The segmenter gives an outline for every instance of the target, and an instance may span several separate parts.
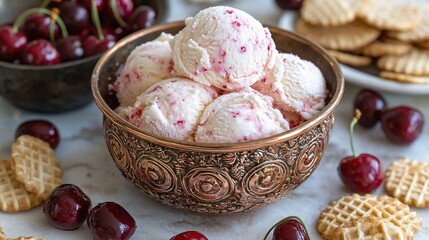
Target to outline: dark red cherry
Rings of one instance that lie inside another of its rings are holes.
[[[57,64],[61,62],[61,58],[59,53],[52,45],[49,41],[42,39],[34,40],[26,45],[25,50],[24,48],[22,59],[22,63],[26,64],[37,65],[52,65]]]
[[[116,42],[112,39],[105,38],[105,39],[101,41],[97,38],[94,36],[90,36],[85,39],[83,43],[84,53],[85,56],[90,56],[98,54],[103,52],[107,50],[112,47],[115,43]]]
[[[276,3],[279,8],[286,10],[299,10],[302,6],[304,0],[275,0]]]
[[[73,230],[79,228],[86,220],[90,210],[91,206],[91,201],[89,197],[77,186],[70,184],[63,184],[54,189],[51,193],[48,198],[45,202],[43,207],[43,211],[44,215],[49,219],[50,224],[59,229],[66,230]]]
[[[273,237],[272,240],[309,240],[309,236],[306,230],[301,221],[296,218],[290,218],[276,226],[273,233]]]
[[[66,25],[67,28],[71,34],[77,34],[84,30],[85,29],[91,26],[90,14],[85,7],[77,3],[67,1],[63,1],[59,7],[60,11],[60,16]]]
[[[147,28],[153,25],[155,20],[156,15],[154,9],[149,6],[144,5],[137,7],[136,10],[135,10],[128,21],[128,28],[130,32],[134,32],[141,29]]]
[[[197,231],[187,231],[180,233],[176,235],[169,239],[172,240],[208,240],[208,238],[204,235],[201,233]]]
[[[27,16],[21,28],[24,33],[26,34],[29,39],[29,40],[33,40],[40,39],[50,40],[50,30],[51,18],[49,15],[38,13],[34,13]],[[57,24],[55,24],[53,30],[54,28],[54,35],[55,39],[59,39],[60,37],[60,30]]]
[[[363,113],[358,121],[361,126],[368,128],[374,127],[380,119],[382,114],[386,107],[386,103],[383,97],[378,93],[369,89],[362,89],[357,95],[354,102],[354,109],[358,109]]]
[[[26,35],[20,32],[14,32],[12,28],[9,26],[4,26],[0,28],[0,60],[2,61],[13,62],[20,58],[20,56],[26,45],[28,41]]]
[[[89,13],[91,12],[92,2],[94,0],[79,0],[79,2],[83,4]],[[101,12],[103,9],[105,5],[106,0],[95,0],[95,1],[97,8],[98,12]]]
[[[119,204],[112,202],[105,202],[99,204],[93,208],[90,212],[87,220],[87,224],[92,235],[95,240],[126,240],[131,238],[134,233],[136,229],[136,223],[132,216],[121,206]]]
[[[132,0],[114,0],[116,1],[116,5],[119,15],[122,19],[122,20],[127,21],[131,16],[134,10],[134,4]],[[107,5],[106,9],[107,13],[110,18],[111,19],[116,21],[112,8],[111,0],[107,0]]]
[[[48,143],[49,143],[53,150],[54,149],[55,149],[59,143],[60,139],[60,135],[58,130],[56,126],[54,124],[49,121],[45,120],[38,119],[36,120],[32,120],[26,121],[20,124],[16,130],[15,135],[15,139],[22,135],[30,135],[38,138],[43,140]]]
[[[61,56],[61,58],[63,62],[75,60],[82,58],[84,56],[84,52],[81,41],[79,36],[74,35],[70,35],[70,36],[61,39],[56,42],[56,48],[59,52]]]
[[[371,193],[381,185],[383,178],[383,173],[381,164],[378,158],[374,156],[369,154],[364,153],[357,156],[350,156],[343,158],[340,162],[337,170],[342,181],[347,188],[353,192],[362,194],[365,193]]]
[[[381,117],[381,122],[382,128],[387,138],[391,141],[398,144],[405,145],[413,143],[421,134],[423,129],[424,123],[424,115],[418,110],[414,108],[407,106],[398,106],[384,111]]]

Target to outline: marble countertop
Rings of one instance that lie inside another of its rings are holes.
[[[140,192],[134,185],[123,178],[110,156],[103,138],[100,112],[94,103],[77,110],[61,114],[38,114],[22,111],[0,98],[0,158],[10,158],[10,147],[14,140],[15,129],[22,122],[31,119],[47,119],[56,124],[61,134],[61,142],[56,151],[57,156],[61,161],[64,172],[64,182],[78,185],[91,197],[93,205],[106,201],[114,201],[124,206],[135,217],[138,227],[133,239],[164,240],[180,232],[188,230],[196,230],[202,232],[211,240],[238,240],[261,239],[272,225],[279,220],[290,215],[300,216],[306,224],[312,239],[322,239],[315,228],[320,211],[330,202],[350,193],[343,186],[336,172],[337,164],[344,156],[352,154],[348,143],[348,126],[352,116],[352,102],[360,87],[347,84],[344,97],[336,112],[336,122],[327,150],[319,166],[306,182],[277,202],[250,212],[223,216],[210,216],[180,211],[163,205]],[[427,123],[420,138],[410,146],[400,146],[390,143],[385,137],[379,125],[373,129],[367,130],[359,127],[355,127],[355,140],[357,151],[370,153],[380,158],[385,168],[394,160],[400,157],[406,157],[422,161],[429,162],[429,127]],[[0,213],[0,223],[8,237],[29,236],[43,237],[49,240],[60,239],[92,239],[86,225],[75,231],[61,231],[50,226],[43,215],[41,206],[26,212],[14,213]],[[276,24],[281,13],[275,6],[273,1],[245,0],[232,0],[229,5],[240,8],[248,12],[264,23]],[[402,104],[417,107],[429,120],[429,96],[415,96],[399,95],[382,92],[390,106]],[[182,19],[195,14],[203,5],[188,5],[181,0],[170,0],[170,10],[167,21]],[[429,209],[414,209],[423,219],[423,227],[414,237],[418,240],[429,239]],[[384,190],[381,186],[374,194],[385,194]]]

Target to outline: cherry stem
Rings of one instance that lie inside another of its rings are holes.
[[[291,219],[294,219],[301,223],[301,224],[304,228],[305,231],[307,235],[309,240],[311,240],[305,225],[301,219],[299,217],[295,216],[289,216],[287,217],[282,219],[272,226],[268,231],[264,237],[263,240],[267,240],[268,237],[271,231],[276,227],[284,222],[285,222]]]
[[[34,13],[39,13],[48,15],[52,17],[53,19],[53,15],[51,11],[47,9],[43,8],[30,8],[19,15],[14,24],[12,28],[12,31],[16,33],[21,25],[22,25],[25,19],[30,15]],[[66,26],[61,18],[56,14],[55,20],[58,24],[61,30],[63,38],[67,38],[68,34]],[[51,30],[51,34],[53,34],[52,32]]]
[[[97,7],[96,2],[95,0],[92,0],[91,7],[91,13],[92,19],[96,28],[99,39],[100,40],[102,41],[105,38],[103,33],[102,30],[99,16]]]
[[[121,17],[119,12],[116,0],[110,0],[112,11],[115,18],[118,23],[122,28],[126,27],[127,24],[126,23]]]
[[[58,8],[54,8],[51,10],[51,14],[50,31],[50,39],[52,44],[56,43],[55,42],[55,24],[57,20],[59,12],[59,10]]]
[[[43,1],[40,7],[42,8],[46,8],[51,1],[52,0],[43,0]]]
[[[362,114],[360,110],[358,109],[356,109],[354,115],[354,116],[351,122],[349,131],[350,137],[349,135],[350,140],[350,144],[353,156],[356,157],[356,153],[355,149],[354,140],[353,131],[354,127],[360,118]]]

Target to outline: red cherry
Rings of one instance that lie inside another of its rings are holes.
[[[21,54],[25,47],[27,43],[27,39],[26,35],[20,32],[14,32],[12,28],[9,26],[4,26],[0,28],[0,60],[3,61],[13,62],[19,59]]]
[[[208,240],[208,238],[204,235],[201,233],[197,231],[187,231],[180,233],[176,235],[169,239],[172,240]]]
[[[418,110],[411,107],[405,106],[399,106],[387,110],[382,114],[381,119],[382,128],[387,138],[393,142],[398,144],[405,145],[410,144],[416,140],[421,134],[423,129],[424,123],[424,115]]]
[[[79,2],[83,4],[89,13],[90,11],[91,13],[92,1],[94,0],[79,0]],[[107,0],[95,0],[98,12],[101,12],[103,9],[105,5],[105,1]]]
[[[276,3],[278,7],[282,8],[280,9],[291,10],[299,10],[302,6],[304,0],[275,0]]]
[[[49,143],[52,149],[55,149],[59,143],[60,139],[60,135],[58,130],[56,126],[50,122],[46,120],[30,120],[24,122],[20,124],[16,130],[15,135],[15,139],[22,135],[30,135],[36,137],[45,141],[45,142]]]
[[[155,12],[151,7],[144,5],[137,7],[136,9],[133,13],[128,21],[128,28],[130,32],[134,32],[141,29],[147,28],[153,25],[156,16]]]
[[[384,98],[378,93],[369,89],[362,89],[357,95],[354,102],[354,108],[359,110],[363,113],[358,122],[361,126],[368,128],[375,126],[378,121],[379,121],[384,110],[386,105]]]
[[[83,50],[81,41],[79,36],[72,35],[65,38],[63,38],[57,41],[56,46],[61,56],[62,61],[67,62],[65,61],[70,61],[82,58],[84,54],[84,50]]]
[[[369,154],[364,153],[357,156],[349,156],[342,159],[338,167],[338,172],[342,181],[347,188],[354,192],[362,194],[363,193],[371,193],[381,185],[383,178],[383,173],[381,164],[378,158],[374,156]]]
[[[39,65],[52,65],[57,64],[61,62],[61,58],[59,52],[53,47],[51,43],[43,39],[35,40],[27,44],[23,52],[22,61],[24,64]]]
[[[51,17],[45,14],[35,13],[28,15],[25,20],[22,26],[22,30],[27,36],[30,40],[42,39],[49,40],[50,40],[50,31]],[[55,39],[59,39],[60,37],[60,30],[57,24],[55,24],[54,27],[54,35]]]
[[[136,224],[133,218],[123,207],[116,203],[112,202],[105,202],[99,204],[93,208],[90,212],[87,220],[87,224],[94,239],[95,240],[103,240],[107,239],[112,240],[126,240],[131,238],[134,233],[136,229]]]
[[[74,185],[70,184],[63,184],[54,189],[45,202],[43,208],[43,212],[53,226],[59,229],[66,230],[73,230],[79,228],[86,220],[90,210],[91,206],[91,201],[89,197],[78,187]]]
[[[77,34],[87,28],[91,26],[90,15],[86,8],[77,3],[64,1],[59,7],[60,12],[60,16],[66,25],[69,32],[73,34]]]
[[[115,0],[116,2],[117,12],[118,10],[119,16],[123,19],[121,20],[127,21],[130,17],[132,14],[134,10],[134,4],[132,0]],[[116,21],[112,8],[113,8],[112,3],[111,5],[111,0],[107,0],[107,5],[106,9],[107,13],[110,18],[111,19]]]
[[[284,221],[275,227],[272,240],[309,240],[309,237],[307,232],[301,221],[296,218],[291,218],[285,221]]]
[[[379,159],[372,155],[364,153],[357,156],[355,150],[353,140],[353,129],[355,125],[358,121],[361,115],[360,109],[356,109],[355,114],[351,122],[349,131],[350,143],[353,155],[352,156],[348,156],[342,159],[339,164],[337,170],[341,179],[346,187],[352,191],[358,193],[369,193],[373,191],[379,187],[382,181],[383,177],[383,173],[381,165]]]
[[[90,56],[98,54],[103,52],[107,50],[112,47],[115,43],[116,42],[112,39],[106,38],[105,39],[101,41],[97,38],[94,36],[90,36],[85,39],[83,43],[84,55],[86,56]]]

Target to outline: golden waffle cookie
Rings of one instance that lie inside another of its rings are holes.
[[[349,53],[342,52],[333,50],[328,50],[328,51],[338,62],[357,67],[367,66],[371,64],[372,59],[369,57],[356,55]]]
[[[27,192],[22,183],[18,182],[15,178],[14,172],[11,166],[11,161],[7,160],[0,160],[0,211],[11,212],[25,211],[33,208],[41,204],[42,200],[39,198],[37,198],[35,194]]]
[[[306,0],[303,4],[301,11],[301,15],[304,20],[308,23],[313,25],[329,27],[327,26],[338,26],[346,24],[353,21],[355,18],[355,12],[351,5],[351,2],[348,0],[331,0],[327,1],[313,0]]]
[[[363,55],[371,57],[377,57],[389,55],[402,55],[407,53],[411,51],[412,47],[410,44],[404,43],[393,43],[378,41],[378,40],[360,49]]]
[[[418,216],[416,212],[410,210],[409,206],[399,201],[398,199],[390,197],[386,195],[380,196],[371,196],[375,201],[379,203],[383,210],[382,218],[389,221],[402,229],[402,231],[406,234],[407,238],[412,239],[414,234],[421,228],[422,224],[422,219]]]
[[[344,197],[336,201],[331,202],[321,213],[317,224],[317,228],[320,234],[326,239],[330,239],[333,235],[336,229],[346,223],[361,217],[378,217],[388,221],[401,228],[401,230],[405,233],[406,237],[412,239],[414,233],[418,231],[422,224],[422,220],[415,212],[411,212],[408,206],[402,203],[397,199],[386,196],[361,195],[353,194],[354,195]]]
[[[385,1],[375,1],[371,4],[366,5],[359,11],[358,16],[370,25],[382,30],[400,31],[411,30],[415,29],[417,27],[419,18],[418,9],[417,7],[408,5],[393,4]]]
[[[416,28],[412,30],[406,31],[390,31],[386,32],[386,35],[392,38],[400,40],[406,42],[413,42],[420,41],[429,40],[429,7],[428,7],[420,9],[421,13],[419,16],[418,22]]]
[[[62,171],[60,167],[60,163],[56,158],[53,150],[49,145],[49,144],[37,138],[27,135],[23,135],[18,138],[12,146],[12,165],[14,165],[16,177],[17,180],[24,184],[27,191],[34,193],[43,199],[47,199],[51,191],[56,187],[62,183]]]
[[[381,71],[379,74],[381,78],[388,79],[386,80],[391,80],[403,83],[423,84],[429,84],[429,75],[427,76],[415,76],[407,74],[397,73],[395,72]]]
[[[429,207],[429,164],[421,162],[405,159],[401,159],[392,163],[386,171],[385,176],[385,188],[388,194],[398,199],[402,202],[409,205],[422,208]]]
[[[371,216],[376,217],[382,217],[383,214],[382,209],[376,201],[372,198],[367,195],[363,196],[356,194],[352,194],[354,195],[344,197],[336,201],[331,202],[320,214],[317,224],[317,228],[322,237],[326,239],[331,239],[336,229],[346,223],[361,217],[367,217]]]
[[[408,53],[403,55],[397,56],[386,56],[382,57],[378,60],[377,65],[380,69],[393,72],[408,74],[418,76],[425,76],[429,75],[429,50],[417,49],[413,49]]]
[[[329,49],[336,50],[342,50],[344,51],[357,49],[366,45],[372,42],[378,38],[381,32],[381,31],[364,23],[360,21],[354,21],[345,25],[340,26],[336,27],[330,27],[324,28],[312,26],[301,19],[296,20],[296,31],[300,34],[316,42]]]
[[[370,217],[362,217],[353,220],[344,224],[336,229],[332,239],[339,240],[357,240],[355,239],[364,240],[404,240],[406,239],[405,235],[399,227],[388,221],[382,218]]]

